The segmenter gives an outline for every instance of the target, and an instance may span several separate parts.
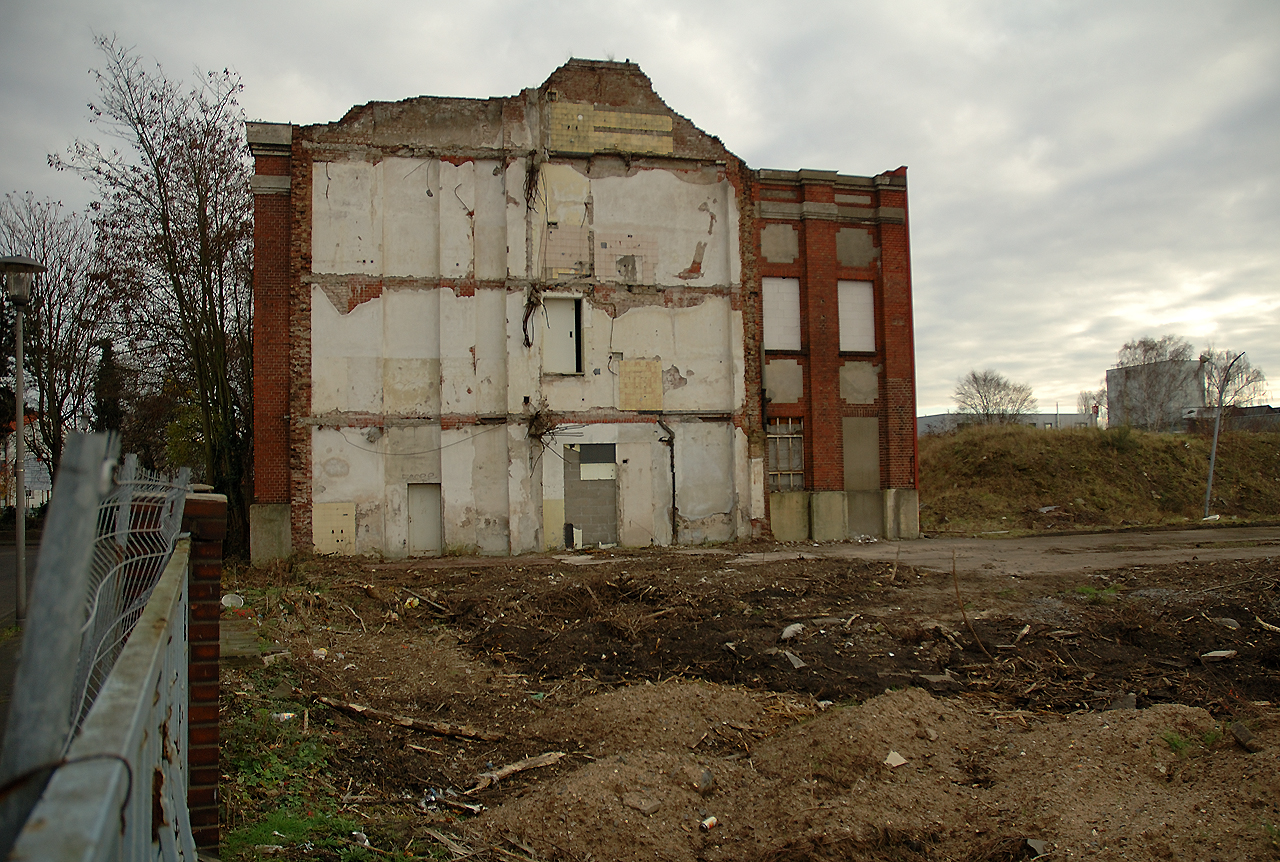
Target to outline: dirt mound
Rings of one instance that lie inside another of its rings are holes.
[[[1053,530],[1196,522],[1201,518],[1210,442],[1200,435],[1148,433],[1125,428],[1048,431],[1011,425],[970,427],[950,433],[920,438],[920,513],[922,530],[935,531]],[[1280,515],[1280,433],[1226,433],[1220,440],[1215,473],[1213,511],[1223,516],[1251,520],[1273,520]]]
[[[223,668],[223,794],[230,831],[223,858],[376,858],[352,834],[364,835],[381,857],[487,860],[907,860],[1030,859],[1041,848],[1065,857],[1264,859],[1280,837],[1280,633],[1280,558],[1191,559],[1205,550],[1190,544],[1181,563],[1017,576],[976,563],[963,576],[782,548],[699,554],[659,551],[552,558],[390,563],[313,560],[286,571],[245,572],[228,586],[248,599],[234,615],[286,651],[270,662]],[[431,732],[328,707],[348,702],[409,718]],[[1256,751],[1246,751],[1232,734],[1240,726],[1255,734]]]

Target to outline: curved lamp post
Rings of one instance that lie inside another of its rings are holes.
[[[25,479],[25,422],[23,364],[23,320],[25,307],[29,300],[34,275],[45,271],[46,267],[31,258],[20,256],[0,258],[0,273],[4,274],[7,294],[17,310],[15,321],[15,392],[16,408],[15,417],[16,445],[15,475],[16,493],[15,539],[16,545],[15,573],[16,589],[15,621],[20,624],[25,619],[27,598],[25,539],[26,498]]]

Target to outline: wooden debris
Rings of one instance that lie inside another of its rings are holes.
[[[473,794],[486,788],[513,774],[530,769],[544,767],[553,764],[565,756],[565,752],[548,752],[543,754],[523,759],[514,763],[508,764],[489,772],[480,773],[477,777],[477,785],[463,792],[467,794]]]
[[[488,741],[504,739],[501,733],[484,730],[465,725],[457,725],[402,716],[358,704],[345,702],[324,696],[316,696],[318,701],[330,707],[354,716],[386,722],[439,736],[467,738]]]
[[[1255,614],[1255,619],[1262,628],[1273,633],[1280,633],[1280,627],[1267,623]]]

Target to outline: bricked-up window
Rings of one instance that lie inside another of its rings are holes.
[[[542,370],[547,373],[572,374],[582,373],[583,361],[581,346],[581,299],[567,297],[544,297],[542,301],[542,312],[539,316],[543,323],[542,344]]]
[[[852,281],[840,280],[838,284],[839,328],[840,350],[851,352],[875,352],[875,332],[874,303],[872,283],[867,281]]]
[[[764,277],[762,281],[764,327],[764,350],[799,351],[801,346],[799,279],[793,278]]]
[[[804,486],[803,461],[803,419],[770,419],[768,426],[768,469],[769,487],[771,491],[783,491],[802,490]]]

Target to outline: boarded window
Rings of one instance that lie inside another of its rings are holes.
[[[768,471],[769,487],[771,491],[784,491],[801,490],[804,486],[803,461],[803,419],[771,419],[768,426]]]
[[[872,283],[867,281],[852,281],[840,280],[838,287],[840,350],[852,352],[875,352],[875,333],[874,302]]]
[[[786,350],[799,351],[801,347],[799,279],[793,278],[765,277],[762,282],[764,325],[764,349],[769,350]]]
[[[581,329],[581,299],[566,297],[547,297],[542,300],[543,335],[542,339],[543,371],[547,373],[576,374],[582,372]]]

